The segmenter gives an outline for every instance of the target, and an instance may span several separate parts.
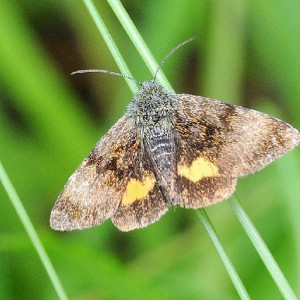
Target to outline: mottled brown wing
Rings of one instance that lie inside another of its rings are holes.
[[[115,225],[120,229],[126,231],[146,226],[160,218],[167,210],[163,197],[157,185],[155,177],[149,167],[146,159],[140,151],[141,142],[135,127],[123,117],[107,132],[107,133],[97,144],[88,156],[70,178],[59,196],[51,213],[50,224],[53,229],[60,230],[68,230],[83,229],[100,224],[105,220],[112,217]]]
[[[53,229],[60,230],[70,230],[87,228],[101,223],[112,216],[117,211],[123,196],[128,179],[136,162],[140,146],[140,141],[134,128],[123,116],[103,137],[96,145],[88,156],[69,179],[60,195],[59,196],[51,213],[50,224]]]
[[[238,106],[230,105],[214,99],[181,94],[179,97],[177,114],[175,118],[175,129],[177,148],[177,166],[178,204],[182,206],[196,208],[209,205],[230,197],[235,188],[237,177],[258,171],[280,156],[297,146],[300,141],[300,135],[298,131],[286,123],[260,112]]]

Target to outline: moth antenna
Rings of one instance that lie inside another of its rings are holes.
[[[169,57],[179,48],[195,39],[195,35],[194,37],[192,37],[186,40],[179,44],[170,51],[164,58],[160,63],[158,67],[155,72],[154,77],[153,75],[153,80],[155,80],[159,70],[160,70],[162,66]]]
[[[79,74],[84,73],[103,73],[110,74],[115,76],[124,77],[129,79],[139,84],[139,85],[143,85],[141,84],[143,83],[129,76],[124,74],[111,71],[106,70],[94,69],[88,69],[86,70],[78,70],[71,73],[71,75]]]

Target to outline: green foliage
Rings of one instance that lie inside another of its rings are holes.
[[[69,297],[75,299],[237,299],[238,295],[210,240],[193,211],[173,208],[159,222],[144,229],[128,233],[119,233],[108,220],[100,227],[73,233],[56,233],[49,228],[49,214],[56,198],[67,179],[101,136],[122,114],[132,95],[122,79],[102,74],[68,75],[74,70],[88,68],[96,68],[119,71],[85,7],[81,1],[42,1],[1,1],[0,20],[0,158],[30,217]],[[299,128],[300,96],[300,54],[298,17],[300,12],[300,1],[200,1],[160,0],[142,1],[122,1],[126,9],[157,60],[161,60],[169,50],[187,38],[196,35],[196,39],[176,52],[165,64],[163,70],[177,92],[204,95],[255,108],[279,117]],[[294,290],[300,294],[300,204],[298,197],[300,191],[299,148],[260,172],[239,181],[238,192],[240,199]],[[0,299],[56,299],[57,295],[2,186],[0,192]],[[229,256],[252,299],[279,299],[280,293],[244,232],[230,206],[226,202],[210,207],[207,211]],[[135,78],[142,81],[151,77],[149,72],[107,3],[103,1],[94,1]]]

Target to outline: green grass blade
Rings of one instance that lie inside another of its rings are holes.
[[[279,267],[274,258],[261,237],[255,228],[253,224],[248,216],[239,203],[236,199],[230,198],[229,203],[235,212],[241,224],[245,230],[251,241],[265,265],[280,291],[284,299],[294,300],[298,299],[286,279]]]
[[[108,0],[109,5],[110,5],[120,22],[126,32],[139,53],[151,72],[153,75],[157,68],[158,64],[136,27],[125,9],[122,4],[119,0]],[[161,70],[160,70],[156,79],[161,83],[168,89],[171,91],[173,90],[171,85]]]
[[[196,211],[199,218],[204,226],[210,237],[222,261],[225,266],[228,273],[241,299],[250,299],[250,298],[244,286],[235,269],[233,265],[229,259],[222,245],[221,244],[216,232],[206,213],[204,209],[200,209]]]
[[[39,256],[46,271],[58,295],[59,299],[63,300],[67,300],[68,298],[59,279],[51,262],[37,234],[32,224],[22,203],[9,179],[1,162],[0,163],[0,181],[2,182],[3,186],[7,193],[11,202],[13,205],[32,243],[37,252],[38,256]]]
[[[221,252],[221,258],[224,263],[225,266],[239,294],[241,295],[242,299],[249,299],[249,297],[244,287],[233,266],[230,262],[225,253],[224,250],[222,251],[219,249],[223,249],[219,240],[217,236],[212,228],[212,226],[207,225],[211,223],[210,222],[204,210],[202,208],[202,213],[200,218],[205,226],[205,229],[206,227],[208,233],[213,241],[217,248],[219,253]],[[143,41],[139,40],[141,38],[140,35],[135,35],[135,39],[136,39],[140,41],[133,40],[133,42],[138,49],[140,45],[144,45]],[[132,23],[131,21],[125,20],[122,19],[124,23],[128,27],[130,27]],[[122,18],[126,18],[127,15],[129,19],[129,17],[127,13],[126,14],[122,14]],[[136,29],[128,29],[128,32],[132,32],[136,31]],[[114,1],[114,4],[118,5],[120,1]],[[99,14],[100,13],[94,13],[95,17],[97,15],[101,18]],[[162,79],[164,85],[168,83],[163,80],[165,79]],[[143,58],[147,60],[147,56]],[[150,64],[148,61],[147,65],[149,66]],[[205,213],[205,221],[203,216]],[[143,52],[141,49],[139,52]],[[226,257],[228,259],[225,259],[225,255]],[[116,47],[115,43],[114,46]],[[210,230],[207,229],[209,228]]]
[[[128,67],[118,49],[107,28],[104,23],[103,19],[102,18],[98,12],[92,0],[83,0],[92,18],[101,34],[111,53],[121,72],[122,73],[129,76],[133,78],[133,77]],[[138,89],[138,88],[135,82],[127,78],[125,78],[126,81],[132,93],[136,93]]]

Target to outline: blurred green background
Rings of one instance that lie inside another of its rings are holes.
[[[12,1],[0,0],[0,157],[50,257],[68,295],[72,299],[239,299],[235,289],[205,230],[192,210],[172,209],[158,222],[146,228],[122,234],[108,221],[98,227],[79,232],[61,233],[52,231],[49,226],[49,215],[57,196],[71,174],[101,137],[124,112],[132,96],[124,80],[106,74],[89,74],[70,76],[71,72],[80,69],[96,68],[119,71],[85,7],[81,1],[24,0]],[[176,52],[164,65],[163,70],[177,92],[208,96],[260,110],[280,118],[300,129],[300,1],[270,0],[225,0],[167,0],[121,1],[157,60],[161,60],[169,50],[187,38],[196,35],[196,39]],[[300,296],[300,186],[300,150],[296,149],[262,171],[239,181],[237,192],[244,208],[249,214],[296,293]],[[0,188],[0,299],[57,299],[57,295],[2,186]],[[248,239],[231,208],[226,201],[206,209],[229,256],[253,299],[281,299],[280,293]],[[151,75],[110,8],[106,1],[94,1],[136,79],[143,81],[149,79]]]

